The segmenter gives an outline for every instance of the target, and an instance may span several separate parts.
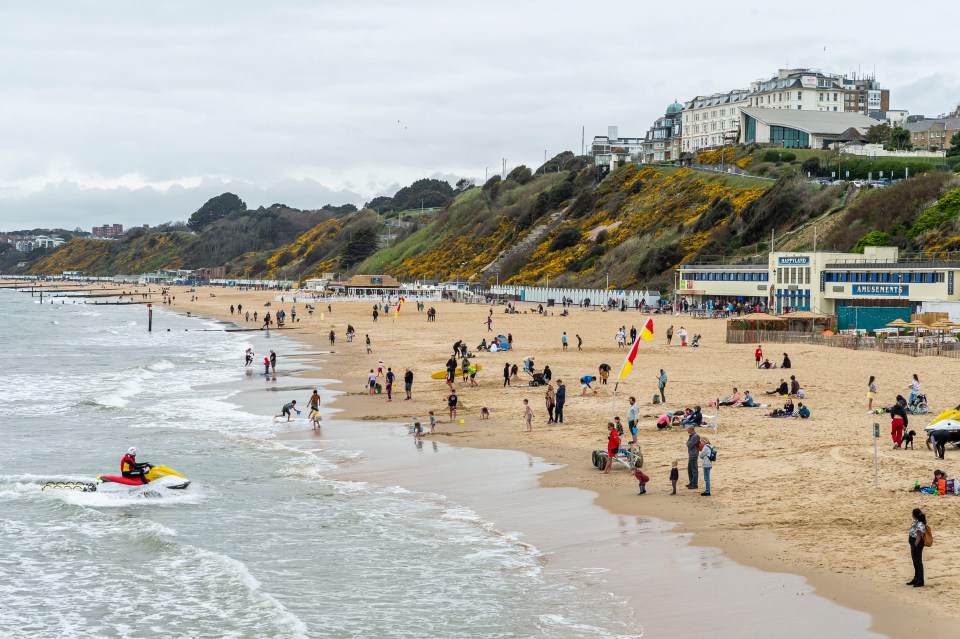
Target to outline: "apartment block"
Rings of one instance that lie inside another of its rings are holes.
[[[123,234],[123,226],[119,224],[105,224],[101,226],[92,228],[92,233],[94,237],[107,238],[112,238],[117,237]]]
[[[735,143],[739,135],[739,108],[748,105],[749,92],[745,89],[736,89],[728,92],[697,96],[684,104],[682,114],[682,124],[681,145],[683,153],[695,153],[700,150],[714,148],[728,144]]]

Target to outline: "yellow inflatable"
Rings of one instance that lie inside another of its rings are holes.
[[[446,379],[447,372],[446,370],[442,370],[431,374],[431,378],[439,380],[443,380]],[[458,367],[455,372],[455,377],[462,377],[462,371],[461,367]],[[479,364],[477,364],[474,367],[478,373],[484,368]]]

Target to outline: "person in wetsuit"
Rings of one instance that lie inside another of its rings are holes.
[[[146,478],[146,474],[150,467],[149,463],[138,463],[136,460],[137,449],[131,446],[121,460],[121,473],[124,478],[138,479],[144,484],[148,483],[148,479]]]

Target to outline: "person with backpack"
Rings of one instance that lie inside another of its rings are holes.
[[[932,532],[927,524],[925,514],[918,508],[914,508],[912,512],[913,520],[910,528],[908,540],[910,545],[911,556],[914,568],[914,578],[905,585],[916,587],[924,587],[924,572],[922,560],[922,554],[924,546],[932,546],[933,541],[932,536]]]
[[[712,466],[713,462],[716,458],[716,454],[714,449],[711,445],[709,439],[704,437],[700,438],[702,446],[699,452],[699,456],[702,462],[703,475],[705,483],[705,490],[700,496],[710,496],[710,482]]]

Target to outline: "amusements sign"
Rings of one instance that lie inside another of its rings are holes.
[[[891,284],[854,284],[852,288],[853,295],[858,296],[891,296],[904,297],[909,296],[909,285]]]

